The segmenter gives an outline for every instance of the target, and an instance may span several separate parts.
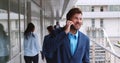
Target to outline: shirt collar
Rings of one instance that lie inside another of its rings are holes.
[[[73,35],[71,32],[67,34],[70,36],[75,36],[77,39],[78,37],[78,30],[75,35]]]
[[[78,30],[75,35],[78,39]]]

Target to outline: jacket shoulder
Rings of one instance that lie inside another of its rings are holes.
[[[84,37],[85,39],[89,40],[89,37],[83,33],[79,31],[80,36]]]

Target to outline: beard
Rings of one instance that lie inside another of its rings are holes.
[[[81,27],[82,23],[78,22],[77,22],[73,25],[71,25],[70,29],[77,30]]]
[[[78,30],[73,26],[75,25],[71,25],[70,29],[74,30]]]

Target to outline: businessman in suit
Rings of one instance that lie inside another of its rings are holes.
[[[43,47],[42,48],[42,53],[41,51],[42,55],[42,59],[44,59],[45,56],[45,58],[47,63],[53,63],[54,61],[55,60],[51,59],[52,54],[49,52],[47,52],[47,48],[46,43],[47,45],[48,41],[47,39],[52,35],[50,35],[51,33],[54,29],[54,27],[50,25],[50,26],[47,27],[47,28],[49,34],[44,37]]]
[[[45,46],[46,52],[48,53],[48,57],[50,54],[50,57],[49,58],[54,60],[55,61],[51,63],[90,63],[89,58],[89,39],[86,35],[79,31],[80,28],[83,22],[82,19],[82,11],[78,8],[73,8],[67,13],[66,18],[67,18],[66,22],[66,25],[62,28],[57,29],[53,31],[49,37],[50,38],[45,39],[47,40],[46,48]]]

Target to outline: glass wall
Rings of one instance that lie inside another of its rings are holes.
[[[39,8],[41,7],[31,0],[1,0],[0,1],[0,63],[24,63],[23,54],[24,56],[23,51],[23,39],[24,31],[26,27],[28,22],[32,22],[35,26],[35,32],[38,36],[39,42],[42,47],[42,41],[43,35],[42,35],[44,30],[45,29],[43,29],[44,25],[40,25],[44,23],[45,22],[39,20],[42,20],[40,15],[44,13],[42,13],[43,11]],[[27,2],[29,1],[29,3]],[[42,28],[43,30],[41,30]]]
[[[20,0],[20,16],[19,14],[20,22],[20,33],[21,41],[20,39],[21,43],[22,44],[23,44],[23,38],[25,27],[26,21],[25,17],[26,17],[25,11],[26,12],[25,10],[26,6],[25,7],[26,2],[25,4],[26,1],[24,0]],[[21,45],[21,46],[22,46],[23,45]]]
[[[18,0],[10,0],[10,12],[9,10],[10,16],[9,24],[10,30],[10,36],[11,48],[10,46],[11,50],[11,58],[15,60],[15,61],[12,62],[14,63],[20,63],[20,59],[17,58],[20,51],[20,37],[19,33],[21,32],[19,32],[20,28],[19,30],[20,26],[19,15],[19,5]]]
[[[23,57],[19,54],[21,54],[21,49],[22,51],[21,46],[23,45],[21,45],[23,41],[23,34],[25,27],[24,28],[25,24],[25,21],[24,23],[25,19],[24,20],[25,16],[25,4],[26,0],[0,0],[0,63],[8,63],[6,62],[11,63],[23,63],[19,61],[21,61],[21,57]]]
[[[20,24],[19,28],[20,26],[20,49],[21,47],[20,52],[23,53],[23,43],[24,39],[23,41],[24,37],[25,26],[27,23],[27,18],[26,20],[27,15],[26,17],[26,10],[27,12],[26,7],[26,0],[18,0],[20,1],[19,5],[20,3],[19,8],[20,13],[19,16],[20,20],[19,18]],[[22,55],[24,54],[20,55],[20,57],[19,57],[21,61],[20,62],[20,63],[24,63],[24,61],[23,57],[25,57]]]
[[[9,53],[10,50],[10,46],[9,35],[8,28],[9,30],[8,25],[8,0],[0,0],[0,63],[5,63],[9,60],[10,52]]]

